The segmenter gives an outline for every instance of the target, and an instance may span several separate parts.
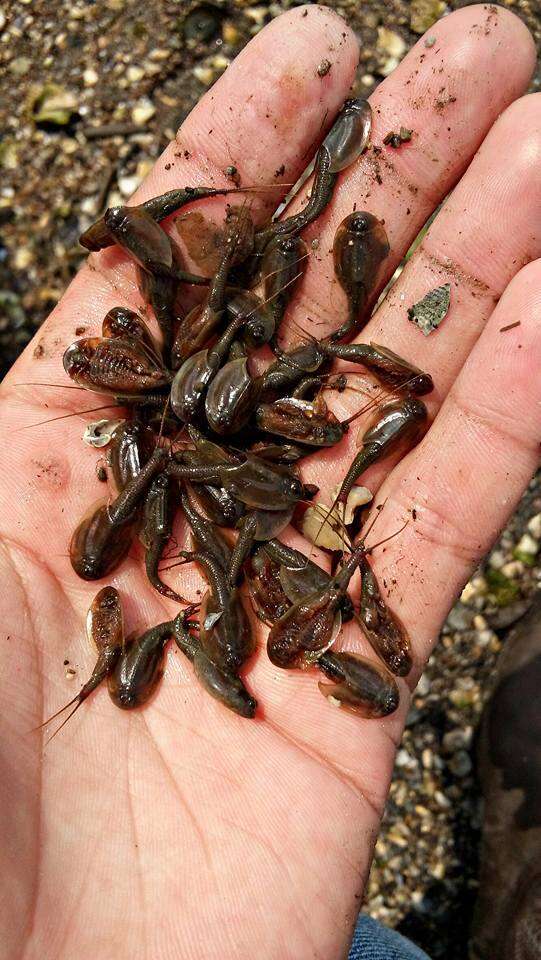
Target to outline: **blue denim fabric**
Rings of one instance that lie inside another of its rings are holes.
[[[366,915],[360,915],[356,928],[348,960],[429,960],[428,956],[411,942],[392,930],[383,926]]]

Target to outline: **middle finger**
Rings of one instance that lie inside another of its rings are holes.
[[[422,37],[396,70],[370,97],[374,118],[371,147],[354,167],[344,173],[329,209],[303,234],[307,242],[319,240],[317,249],[310,258],[302,288],[287,318],[305,327],[307,317],[313,322],[312,332],[319,337],[337,327],[345,315],[346,299],[334,276],[332,249],[334,234],[340,222],[355,208],[366,209],[384,221],[391,249],[379,279],[379,289],[386,283],[425,221],[462,175],[492,124],[505,107],[526,89],[536,59],[532,39],[524,25],[513,15],[502,9],[475,6],[453,13],[430,29],[430,47]],[[413,130],[411,141],[397,149],[381,144],[386,134],[403,126]],[[296,212],[305,199],[298,199],[286,213]],[[287,319],[281,332],[287,340]]]

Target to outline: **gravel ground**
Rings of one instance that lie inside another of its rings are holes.
[[[182,0],[102,0],[94,4],[84,0],[9,0],[0,9],[0,72],[4,94],[0,102],[0,375],[5,372],[63,292],[84,257],[76,238],[106,207],[133,192],[189,110],[245,44],[269,19],[296,4],[292,1],[215,0],[212,4]],[[467,930],[475,886],[479,807],[474,771],[475,732],[484,701],[489,694],[506,628],[522,614],[541,576],[536,557],[541,539],[541,488],[534,480],[508,530],[453,609],[415,697],[397,762],[390,798],[370,880],[366,907],[372,915],[410,935],[435,959],[462,960],[466,955]],[[389,73],[416,39],[440,15],[469,1],[451,0],[328,0],[329,5],[340,11],[358,34],[361,50],[356,92],[366,94]],[[505,0],[529,26],[541,47],[541,14],[538,0]],[[539,70],[531,89],[541,84]]]

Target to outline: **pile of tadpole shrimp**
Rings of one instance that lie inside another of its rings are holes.
[[[64,351],[63,368],[78,387],[103,395],[119,413],[116,418],[87,425],[85,440],[106,453],[106,473],[116,492],[83,517],[72,535],[69,552],[74,574],[87,581],[108,578],[123,562],[139,537],[149,584],[180,607],[176,616],[128,640],[124,639],[119,592],[112,586],[102,587],[89,609],[88,631],[99,652],[93,674],[70,704],[70,715],[105,680],[115,705],[128,710],[146,702],[161,681],[167,644],[172,640],[192,664],[194,679],[211,696],[242,717],[254,718],[258,705],[241,676],[256,647],[246,604],[270,627],[266,654],[278,669],[319,671],[321,693],[334,705],[369,719],[386,716],[397,708],[399,697],[395,676],[406,676],[411,668],[409,640],[397,615],[387,606],[372,568],[358,512],[350,519],[346,509],[353,487],[368,467],[392,452],[410,450],[427,428],[427,410],[420,397],[433,389],[432,378],[382,345],[351,342],[369,318],[380,267],[390,251],[384,225],[369,211],[353,210],[337,228],[333,246],[335,274],[348,299],[340,327],[319,340],[308,333],[294,346],[280,347],[280,326],[307,263],[308,251],[301,234],[329,205],[341,171],[356,161],[369,143],[372,110],[365,100],[347,100],[315,155],[311,193],[300,212],[271,219],[262,229],[255,229],[247,202],[228,202],[214,275],[207,278],[187,271],[179,248],[160,223],[182,208],[208,197],[236,193],[242,199],[251,188],[219,189],[186,186],[133,206],[112,207],[80,237],[84,247],[93,252],[117,243],[135,264],[139,290],[155,316],[157,336],[137,313],[120,306],[106,313],[100,335],[77,340]],[[335,502],[320,524],[341,522],[344,550],[332,556],[331,573],[280,539],[289,524],[295,524],[318,490],[302,480],[303,459],[342,442],[353,418],[341,423],[326,404],[333,391],[347,389],[350,375],[333,373],[334,361],[347,361],[376,381],[378,393],[356,454],[342,479]],[[344,622],[355,620],[375,651],[373,659],[333,648]],[[196,601],[182,594],[182,573],[188,563],[195,563],[207,585]],[[182,511],[190,540],[182,548],[172,537],[177,512]],[[200,290],[201,300],[184,315],[179,303],[190,288]],[[265,368],[253,355],[263,347],[272,358]],[[357,570],[361,585],[356,598],[347,591]]]

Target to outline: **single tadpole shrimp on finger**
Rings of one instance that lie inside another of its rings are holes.
[[[247,358],[241,357],[227,362],[214,377],[207,391],[205,402],[205,411],[207,423],[215,433],[222,435],[233,434],[242,429],[251,418],[261,391],[261,378],[250,375]]]
[[[320,344],[327,357],[362,365],[375,376],[382,385],[398,393],[422,396],[432,392],[434,385],[430,375],[393,352],[388,348],[372,342],[368,344],[362,343],[336,343],[326,340]]]
[[[348,298],[348,319],[331,336],[331,340],[339,340],[346,336],[353,336],[361,330],[368,318],[368,308],[377,285],[382,263],[390,253],[390,247],[384,226],[374,215],[365,211],[355,211],[343,220],[336,232],[333,249],[335,273]]]
[[[309,254],[305,243],[299,236],[277,236],[269,242],[262,259],[261,270],[263,284],[264,302],[271,321],[272,332],[269,340],[272,344],[278,336],[280,324],[283,318],[288,305],[305,270]]]
[[[361,546],[349,556],[338,573],[326,583],[307,596],[300,599],[288,609],[281,619],[272,626],[267,643],[267,651],[272,664],[285,668],[307,666],[333,644],[341,629],[341,609],[350,580],[358,566],[360,554],[365,548]]]
[[[318,591],[326,590],[333,577],[299,551],[293,549],[275,538],[259,546],[246,565],[247,577],[257,614],[265,623],[274,624],[294,605]],[[343,623],[353,619],[353,603],[346,592],[341,601],[340,609]]]
[[[409,674],[412,665],[410,641],[404,627],[384,601],[375,575],[366,556],[362,556],[359,563],[361,578],[361,594],[359,611],[355,616],[372,647],[393,674],[403,677]]]
[[[107,501],[103,501],[96,507],[92,508],[77,526],[70,541],[69,554],[72,568],[82,580],[101,580],[118,567],[128,554],[132,545],[136,518],[129,518],[123,523],[112,524],[109,517]]]
[[[98,651],[98,658],[90,677],[76,696],[40,725],[37,729],[46,726],[67,709],[75,704],[74,708],[60,725],[50,739],[65,725],[84,701],[112,672],[121,654],[124,642],[124,631],[122,607],[119,593],[114,587],[106,586],[100,590],[94,599],[88,611],[86,624],[87,636],[94,644]]]
[[[154,355],[159,362],[163,362],[160,350],[147,324],[136,312],[124,307],[115,307],[108,312],[102,322],[102,337],[108,339],[120,339],[141,341],[149,352]]]
[[[209,589],[202,600],[200,611],[200,639],[201,645],[207,656],[222,670],[227,673],[236,674],[244,663],[255,651],[255,643],[239,592],[230,587],[227,572],[215,555],[204,550],[195,551],[179,551],[180,556],[197,563],[209,585]]]
[[[133,709],[143,704],[150,698],[163,676],[166,643],[174,636],[174,621],[169,621],[157,625],[149,629],[141,636],[128,640],[117,661],[114,669],[108,678],[108,686],[109,694],[114,704],[123,709]]]
[[[203,551],[212,555],[225,571],[229,570],[231,562],[232,550],[225,538],[216,527],[215,523],[200,514],[195,507],[187,492],[182,492],[181,501],[184,514],[190,526],[197,551]]]
[[[175,620],[175,641],[178,647],[193,664],[195,676],[206,691],[215,699],[240,716],[246,718],[254,718],[257,707],[257,702],[254,697],[250,695],[241,679],[235,674],[224,671],[210,659],[203,649],[199,640],[190,632],[184,614],[179,614]]]
[[[212,188],[208,187],[188,187],[175,189],[141,203],[137,206],[158,223],[170,216],[184,206],[193,202],[211,197],[228,195],[234,193],[244,193],[257,188],[243,187]],[[103,249],[116,243],[115,237],[106,225],[105,214],[87,229],[79,239],[79,243],[91,252]],[[272,185],[279,188],[280,184]]]
[[[260,430],[277,435],[308,446],[322,448],[335,445],[343,438],[347,425],[343,426],[328,408],[323,398],[319,396],[313,402],[295,397],[282,398],[269,403],[262,403],[257,406],[255,414],[256,423]]]
[[[63,359],[64,368],[69,377],[78,385],[92,391],[109,394],[138,394],[145,391],[153,391],[170,384],[173,376],[156,357],[151,354],[141,341],[112,338],[93,337],[73,342],[66,350]]]
[[[399,704],[399,691],[394,678],[381,666],[357,654],[343,651],[336,653],[327,651],[316,662],[317,666],[332,683],[319,682],[318,686],[321,693],[330,701],[343,709],[369,719],[385,717],[394,712]]]
[[[167,454],[163,449],[157,448],[136,476],[127,483],[118,495],[111,503],[103,502],[89,512],[78,525],[71,539],[69,553],[72,566],[79,577],[86,580],[98,580],[108,575],[125,559],[131,547],[138,516],[137,508],[148,487],[157,473],[162,469]]]
[[[133,480],[139,475],[142,469],[151,457],[156,445],[156,440],[153,430],[141,420],[125,420],[120,423],[112,433],[111,440],[107,454],[107,459],[117,492],[121,492]]]
[[[172,535],[173,523],[179,501],[177,486],[171,478],[162,472],[152,482],[145,497],[142,514],[142,524],[139,536],[145,550],[145,569],[150,583],[160,594],[178,603],[188,602],[172,588],[163,582],[159,574],[159,564],[164,550]]]
[[[280,235],[290,235],[297,234],[316,219],[330,202],[337,182],[339,173],[355,162],[362,153],[368,144],[372,125],[372,111],[368,101],[360,99],[346,100],[333,125],[323,141],[316,154],[314,170],[314,179],[309,200],[300,212],[282,220],[276,221],[256,235],[256,250],[262,251],[271,238]]]
[[[412,447],[419,441],[426,429],[428,418],[427,408],[421,400],[410,395],[383,405],[377,412],[372,422],[362,435],[362,448],[353,461],[341,485],[337,499],[338,503],[345,503],[354,484],[369,466],[386,456],[390,452],[401,448],[404,452]]]

